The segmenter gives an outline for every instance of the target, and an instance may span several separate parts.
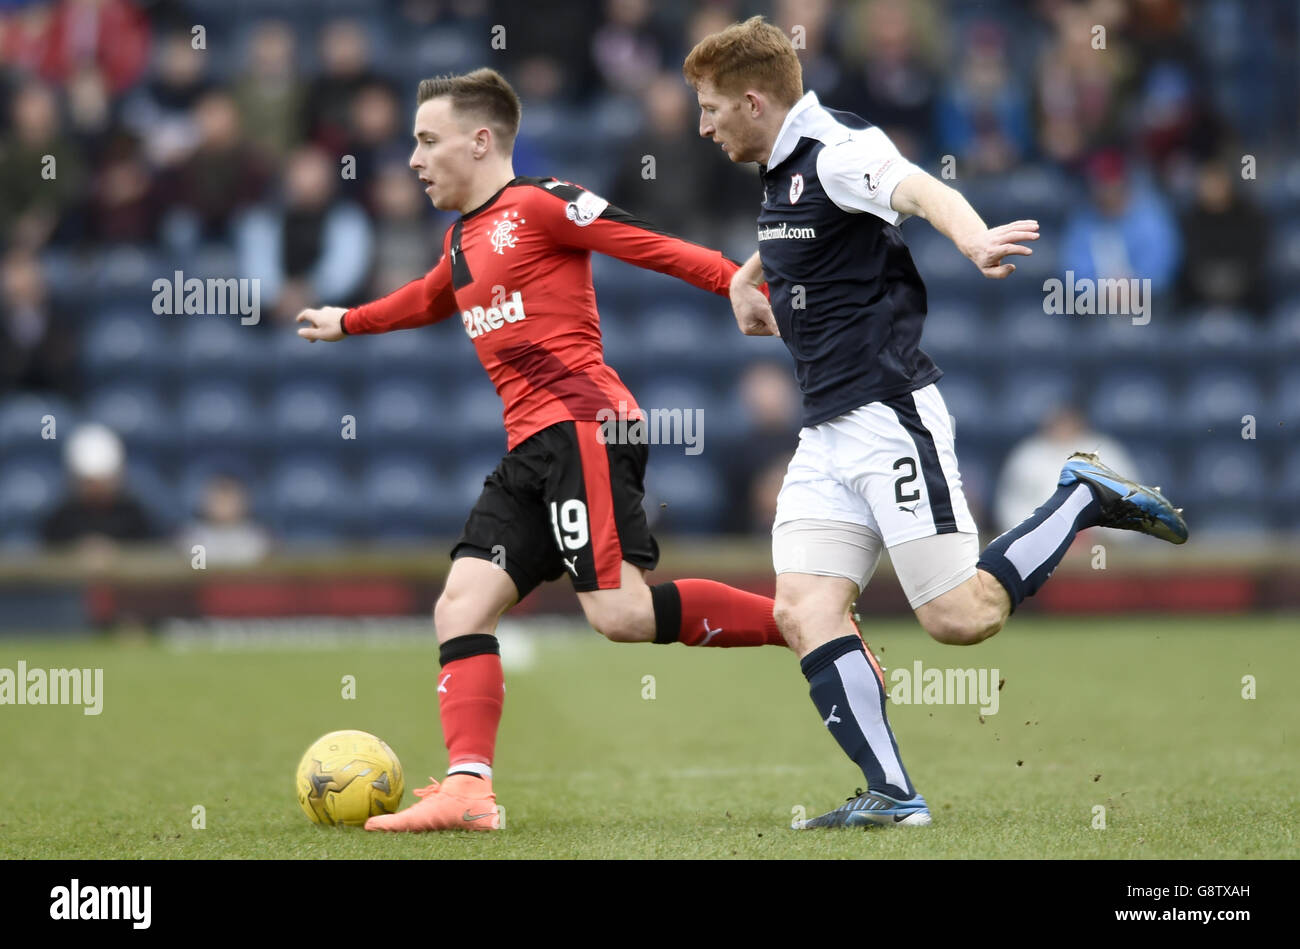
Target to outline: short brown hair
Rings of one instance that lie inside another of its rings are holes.
[[[695,46],[685,60],[683,72],[688,82],[697,89],[703,82],[710,82],[722,93],[736,97],[749,88],[756,88],[771,94],[778,103],[787,107],[795,104],[803,95],[801,64],[791,42],[784,32],[759,15],[705,37]]]
[[[424,79],[419,83],[416,102],[420,105],[435,98],[448,97],[454,110],[459,113],[472,115],[485,121],[495,136],[502,151],[509,153],[519,128],[521,117],[521,105],[518,95],[502,75],[491,68],[481,68],[462,75],[450,75]]]

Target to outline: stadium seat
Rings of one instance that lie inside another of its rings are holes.
[[[260,344],[268,355],[269,369],[277,380],[284,381],[291,379],[340,379],[362,371],[359,363],[344,341],[332,343],[311,343],[297,336],[294,328],[279,325],[263,328]]]
[[[980,370],[978,352],[983,338],[988,334],[979,308],[963,300],[941,303],[931,301],[924,325],[921,347],[943,370],[955,369]]]
[[[1030,369],[1012,373],[1001,378],[999,393],[993,401],[990,414],[991,426],[1000,434],[1014,438],[1026,437],[1036,430],[1049,412],[1073,401],[1075,387],[1070,376],[1065,373],[1039,369]]]
[[[290,382],[276,388],[269,397],[268,423],[276,445],[281,448],[314,446],[321,450],[341,448],[346,440],[342,436],[344,415],[352,415],[355,420],[359,401],[345,398],[337,385],[328,380]],[[362,437],[358,426],[354,426],[357,438]]]
[[[451,413],[445,397],[439,389],[422,379],[406,376],[400,376],[366,386],[362,392],[357,415],[359,437],[383,450],[417,448],[427,452],[434,445],[453,441],[455,425],[449,418]]]
[[[72,432],[80,418],[80,412],[64,397],[44,393],[25,392],[0,398],[0,460],[7,459],[22,449],[48,455],[57,459],[60,455],[62,443],[58,439]],[[54,438],[42,437],[45,431],[51,431]],[[53,429],[48,428],[52,421]]]
[[[270,366],[270,356],[266,349],[266,334],[258,328],[241,326],[237,320],[217,318],[195,318],[184,327],[177,341],[180,365],[187,381],[250,380]]]
[[[209,382],[187,387],[180,397],[177,414],[179,432],[187,452],[214,447],[237,448],[254,451],[266,443],[270,435],[264,413],[253,401],[246,387],[230,382]]]
[[[1041,297],[1030,304],[1021,304],[1001,310],[989,332],[981,334],[983,341],[991,342],[1002,355],[1005,362],[1015,367],[1040,369],[1051,368],[1058,370],[1067,369],[1072,363],[1072,347],[1078,337],[1078,325],[1071,316],[1045,313]]]
[[[668,533],[700,534],[718,530],[726,506],[726,495],[722,480],[703,456],[685,457],[675,454],[675,447],[661,446],[652,452],[647,472],[645,505],[654,529]]]
[[[1179,490],[1180,494],[1186,496],[1188,507],[1201,507],[1205,513],[1231,508],[1246,514],[1258,513],[1265,507],[1272,487],[1269,481],[1263,452],[1258,443],[1224,436],[1216,438],[1194,449]]]
[[[959,439],[965,437],[978,441],[998,427],[991,415],[994,410],[981,375],[959,372],[946,372],[938,383],[938,387],[950,414],[956,422],[956,434]]]
[[[39,455],[7,456],[0,466],[0,524],[5,532],[38,532],[41,521],[63,497],[66,480],[64,469],[58,461]]]
[[[1292,297],[1275,308],[1272,312],[1266,333],[1265,351],[1274,359],[1291,365],[1300,354],[1300,297]]]
[[[1278,523],[1293,529],[1300,529],[1300,445],[1293,445],[1281,453],[1280,462],[1276,468],[1278,475],[1274,497],[1273,511]]]
[[[1194,432],[1225,429],[1237,432],[1243,424],[1241,420],[1247,414],[1257,417],[1267,409],[1264,394],[1254,376],[1246,371],[1223,368],[1212,368],[1198,374],[1188,390],[1179,418]]]
[[[443,473],[422,457],[391,455],[373,460],[364,468],[360,483],[360,502],[366,514],[362,531],[371,539],[414,539],[453,534],[459,531],[469,511],[469,506],[453,484],[451,475]],[[469,479],[481,487],[482,477]]]
[[[138,450],[152,451],[170,446],[175,434],[168,402],[162,396],[158,387],[146,382],[121,382],[101,387],[89,393],[85,400],[87,419],[102,423],[116,432],[123,440],[130,454]]]
[[[1264,332],[1258,328],[1250,313],[1223,308],[1211,308],[1187,314],[1185,327],[1177,335],[1179,347],[1186,356],[1202,364],[1209,361],[1220,367],[1232,365],[1247,368],[1256,364],[1267,345]]]
[[[1086,413],[1099,430],[1119,436],[1139,435],[1158,429],[1173,419],[1174,415],[1168,384],[1158,373],[1147,371],[1122,371],[1103,375],[1095,386]]]
[[[343,473],[335,460],[327,456],[307,454],[290,456],[274,466],[268,479],[270,500],[272,505],[272,522],[276,532],[291,542],[327,541],[342,538],[362,515],[356,504],[357,491],[353,483]]]
[[[450,341],[440,325],[350,338],[339,343],[350,348],[350,354],[361,363],[368,378],[377,379],[396,375],[411,376],[432,375],[435,369],[465,360],[476,361],[470,347],[464,345],[463,332],[459,319],[452,318],[447,324],[456,328],[456,334]]]
[[[145,374],[162,374],[174,361],[174,343],[164,321],[172,318],[152,315],[146,311],[141,314],[117,312],[91,321],[82,340],[82,365],[90,381],[101,381],[126,377],[137,378]]]
[[[1293,439],[1300,424],[1300,366],[1293,366],[1283,370],[1278,376],[1272,408],[1268,416],[1260,415],[1257,420],[1261,425],[1266,421],[1271,424],[1283,426]]]

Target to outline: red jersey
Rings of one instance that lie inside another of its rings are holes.
[[[615,371],[604,362],[590,259],[592,250],[672,276],[724,296],[739,265],[715,251],[662,232],[580,187],[551,178],[516,177],[483,205],[458,219],[445,235],[442,259],[428,274],[378,300],[346,311],[342,324],[349,336],[422,326],[458,314],[503,403],[508,445],[511,449],[536,432],[560,421],[597,421],[600,409],[636,408],[635,401]]]

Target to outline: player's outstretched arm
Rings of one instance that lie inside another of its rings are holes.
[[[297,331],[299,336],[313,343],[318,340],[335,341],[342,339],[344,334],[341,325],[343,315],[347,312],[346,308],[338,307],[322,307],[313,309],[305,309],[297,315],[296,322],[304,324]]]
[[[297,315],[297,322],[306,324],[298,329],[298,336],[312,342],[319,340],[336,341],[346,336],[378,333],[424,326],[446,318],[456,312],[455,296],[452,290],[450,265],[446,254],[428,274],[408,283],[378,300],[350,309],[338,307],[324,307],[304,310]]]
[[[1003,279],[1016,269],[1014,264],[1002,262],[1005,257],[1032,254],[1032,249],[1019,242],[1038,240],[1038,221],[1022,220],[992,228],[987,227],[977,213],[959,192],[924,172],[917,172],[904,177],[894,189],[890,201],[891,207],[898,212],[923,218],[952,241],[962,253],[974,263],[987,278]]]

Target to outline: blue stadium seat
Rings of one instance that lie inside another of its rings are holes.
[[[399,377],[367,386],[363,391],[357,414],[358,438],[380,450],[393,450],[427,452],[440,445],[453,443],[459,425],[453,418],[455,408],[438,388],[418,378]]]
[[[1142,435],[1174,421],[1175,416],[1167,381],[1157,373],[1149,371],[1122,371],[1103,375],[1094,388],[1087,412],[1088,416],[1100,430],[1122,437],[1126,435]]]
[[[675,305],[654,305],[646,309],[639,323],[638,343],[643,359],[654,365],[702,368],[731,361],[726,349],[714,344],[719,335],[717,326],[711,325],[711,312],[701,312],[698,307],[679,302]],[[735,322],[729,318],[726,324],[718,324],[731,332]]]
[[[394,375],[411,376],[431,375],[436,368],[465,360],[476,361],[470,346],[465,345],[464,333],[458,318],[451,318],[447,324],[455,326],[458,339],[447,340],[448,334],[439,327],[425,327],[346,339],[339,344],[355,348],[355,356],[363,365],[368,378],[387,378]]]
[[[140,315],[117,314],[94,320],[87,329],[82,341],[82,364],[90,380],[103,380],[163,373],[174,361],[174,344],[163,321],[170,318],[155,316],[146,311]]]
[[[1247,368],[1256,365],[1267,347],[1266,334],[1258,328],[1250,313],[1221,308],[1213,308],[1187,314],[1185,328],[1178,333],[1179,346],[1185,356],[1202,364],[1209,360],[1219,367],[1233,365]]]
[[[645,507],[654,520],[655,529],[668,533],[709,533],[718,529],[726,506],[727,495],[720,477],[703,456],[685,457],[673,454],[674,448],[663,446],[653,452],[647,469]]]
[[[1275,395],[1267,421],[1275,424],[1279,423],[1290,433],[1290,437],[1295,437],[1294,433],[1300,425],[1300,366],[1294,366],[1283,370],[1278,376]],[[1266,416],[1258,415],[1258,423],[1263,424]]]
[[[488,444],[500,446],[498,454],[505,451],[505,431],[503,421],[503,404],[483,372],[471,382],[462,382],[450,397],[443,400],[439,406],[435,420],[438,438],[443,441],[453,439],[458,443]]]
[[[1022,304],[1001,311],[990,332],[981,334],[982,340],[992,342],[1007,363],[1023,369],[1064,368],[1072,364],[1072,348],[1078,337],[1078,324],[1069,316],[1045,313],[1041,298],[1031,304]]]
[[[1231,507],[1244,514],[1257,514],[1264,508],[1272,489],[1263,450],[1258,443],[1225,436],[1203,444],[1194,449],[1179,490],[1180,496],[1186,496],[1188,508],[1201,508],[1196,517]]]
[[[141,449],[150,451],[169,446],[175,438],[176,433],[169,405],[157,387],[149,382],[120,382],[98,388],[87,395],[85,402],[88,418],[108,426],[122,438],[130,453]]]
[[[412,456],[384,456],[367,463],[360,480],[359,501],[365,514],[363,532],[370,537],[380,539],[418,538],[431,536],[453,516],[462,522],[468,510],[451,510],[447,480],[425,459]]]
[[[268,367],[277,380],[284,381],[291,379],[339,379],[362,372],[361,367],[347,345],[347,340],[331,343],[310,343],[296,335],[296,327],[276,325],[264,328],[260,344],[268,354]]]
[[[1040,369],[1029,369],[1002,376],[1000,392],[993,402],[991,416],[998,431],[1010,437],[1025,437],[1035,431],[1050,412],[1073,401],[1075,387],[1070,376],[1065,373]]]
[[[345,400],[338,386],[328,380],[290,382],[280,386],[271,393],[268,402],[270,431],[277,446],[313,446],[321,450],[344,448],[342,418],[350,414],[356,419],[358,408],[358,400]],[[356,434],[359,440],[364,434],[357,419]]]
[[[1255,377],[1244,370],[1224,369],[1210,369],[1198,375],[1190,387],[1180,416],[1193,431],[1228,428],[1235,431],[1240,429],[1242,416],[1249,414],[1258,417],[1267,409],[1264,395]]]
[[[1275,359],[1280,360],[1284,364],[1291,364],[1300,352],[1300,297],[1294,297],[1282,303],[1273,310],[1266,332],[1266,351]]]
[[[273,467],[268,480],[273,524],[276,532],[291,542],[330,541],[343,538],[361,515],[356,500],[357,492],[354,484],[342,472],[337,464],[326,456],[306,454],[288,456]]]
[[[944,370],[964,368],[976,371],[980,370],[978,352],[987,330],[979,308],[965,300],[942,303],[930,302],[920,347]]]
[[[735,401],[718,399],[709,387],[688,376],[675,375],[657,378],[643,387],[636,395],[637,403],[646,413],[646,437],[661,440],[672,447],[673,453],[681,455],[687,446],[685,440],[688,434],[697,447],[705,448],[712,433],[721,436],[741,429],[745,421],[735,413]]]
[[[0,460],[6,459],[21,449],[48,454],[59,459],[62,442],[75,429],[81,415],[68,400],[56,395],[26,392],[0,398]],[[54,438],[42,438],[43,433],[48,429],[47,417],[52,421]]]
[[[6,533],[38,531],[41,521],[63,497],[66,480],[64,469],[58,461],[41,455],[7,456],[0,468],[0,524]]]
[[[179,363],[187,381],[210,380],[250,380],[269,367],[271,359],[266,349],[267,335],[263,328],[241,326],[237,320],[216,318],[193,318],[185,326],[176,343],[179,351]]]
[[[956,421],[956,434],[959,439],[966,437],[979,440],[998,427],[997,419],[992,418],[993,405],[981,376],[972,373],[946,372],[937,385],[950,414]]]
[[[255,404],[245,386],[224,382],[209,382],[187,387],[181,395],[177,412],[177,423],[186,451],[201,450],[214,447],[254,450],[265,444],[271,436],[264,410]]]
[[[1279,474],[1274,495],[1274,506],[1272,512],[1279,524],[1295,529],[1300,529],[1300,445],[1294,445],[1282,453],[1277,470]]]
[[[1151,371],[1158,366],[1182,367],[1187,359],[1177,345],[1181,330],[1174,319],[1153,314],[1147,324],[1134,324],[1132,316],[1114,315],[1063,315],[1059,318],[1067,321],[1071,332],[1071,354],[1077,366],[1091,366],[1108,372],[1123,367],[1133,370]]]

